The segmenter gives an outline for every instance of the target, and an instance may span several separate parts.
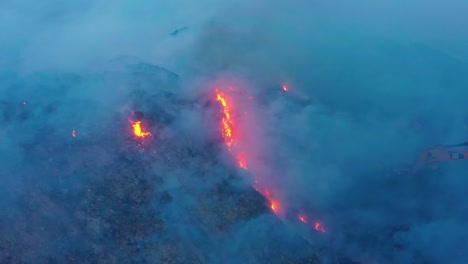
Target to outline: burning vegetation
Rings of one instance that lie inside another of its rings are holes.
[[[142,152],[146,150],[149,146],[154,144],[154,140],[155,138],[151,130],[151,126],[152,122],[147,116],[147,115],[140,111],[133,111],[126,125],[130,134],[130,141],[135,143],[138,151]]]
[[[245,150],[241,148],[242,143],[240,138],[241,132],[235,118],[236,114],[234,102],[232,98],[228,97],[226,93],[223,92],[219,89],[215,89],[215,95],[216,101],[220,104],[223,113],[220,130],[226,146],[228,150],[236,160],[239,168],[246,170],[248,170],[246,154]],[[280,216],[286,214],[286,208],[283,208],[282,203],[271,193],[270,189],[258,186],[258,180],[255,178],[253,188],[265,198],[269,202],[269,207],[274,214]],[[324,227],[320,222],[316,222],[311,225],[314,230],[321,232],[326,232]],[[306,216],[302,215],[298,217],[298,218],[301,223],[308,224]],[[285,91],[289,90],[286,85],[282,85],[282,89]],[[256,177],[256,175],[252,176]]]
[[[156,94],[148,93],[130,100],[135,111],[108,117],[101,127],[96,127],[96,118],[72,120],[69,124],[57,126],[62,110],[50,111],[39,102],[28,102],[24,106],[21,99],[0,109],[5,124],[29,126],[45,119],[50,120],[43,130],[27,129],[32,137],[16,137],[24,152],[25,168],[16,170],[14,176],[29,185],[21,196],[19,210],[4,210],[0,227],[0,263],[225,263],[233,259],[242,263],[287,263],[314,255],[316,251],[299,235],[291,235],[278,219],[271,216],[270,211],[279,215],[286,208],[274,192],[256,183],[252,188],[246,187],[242,179],[231,177],[234,172],[219,161],[219,152],[206,143],[194,144],[187,137],[194,130],[184,130],[176,125],[187,121],[175,108],[188,112],[193,111],[193,102],[187,102],[167,93]],[[240,111],[228,92],[217,89],[215,99],[222,108],[222,119],[219,123],[224,146],[232,156],[234,164],[244,171],[255,172],[255,161],[242,140],[247,136],[242,126],[244,111]],[[152,83],[155,74],[147,67],[135,73],[135,81],[152,88],[165,86]],[[301,256],[293,254],[289,243],[292,239],[301,245]],[[32,108],[43,109],[35,115]],[[271,253],[263,254],[266,247]],[[30,173],[38,167],[37,173]],[[93,111],[89,116],[96,117]]]
[[[150,132],[146,131],[145,130],[142,126],[141,121],[130,121],[131,124],[133,129],[133,133],[135,137],[140,138],[146,138],[152,135]]]
[[[146,124],[147,122],[148,124],[148,119],[142,112],[138,111],[134,112],[132,112],[131,118],[129,121],[131,125],[133,134],[135,138],[140,139],[144,139],[148,138],[152,136],[152,133],[148,131],[146,125],[144,125],[142,121],[144,120]]]
[[[234,142],[233,129],[234,131],[234,123],[231,117],[232,117],[231,110],[231,105],[228,101],[227,97],[220,90],[216,89],[216,100],[221,104],[223,108],[223,112],[224,116],[222,118],[222,135],[224,139],[225,143],[228,147],[231,152],[231,147]]]

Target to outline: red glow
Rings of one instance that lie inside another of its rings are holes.
[[[280,214],[280,213],[282,209],[280,204],[279,201],[273,198],[269,190],[267,189],[266,189],[263,191],[259,190],[261,189],[256,188],[256,190],[266,198],[270,203],[270,208],[276,215]]]
[[[132,125],[133,129],[133,133],[136,137],[141,138],[145,138],[152,135],[151,134],[151,133],[145,130],[142,126],[141,121],[134,121],[136,122],[130,121]]]
[[[306,223],[307,223],[307,220],[305,216],[300,216],[298,217],[301,222]]]
[[[315,222],[315,224],[313,226],[314,229],[319,232],[325,233],[326,231],[324,227],[321,223],[317,222]],[[302,223],[307,224],[308,222],[307,218],[305,216],[301,215],[299,215],[298,218]]]
[[[320,232],[326,232],[324,227],[318,222],[316,222],[315,225],[315,230],[319,231]]]
[[[223,92],[216,88],[215,93],[215,99],[222,107],[223,115],[220,126],[220,129],[224,142],[235,161],[240,168],[247,170],[248,158],[255,156],[249,152],[245,152],[244,146],[249,144],[245,142],[244,133],[239,133],[239,127],[241,130],[243,126],[239,126],[237,118],[235,116],[233,109],[236,109],[234,103],[236,98],[230,98]],[[256,167],[249,164],[252,174],[254,174],[253,188],[259,193],[268,201],[268,205],[272,212],[279,217],[284,217],[286,212],[285,208],[283,208],[283,203],[279,200],[277,195],[272,195],[269,188],[265,188],[265,186],[260,187]],[[317,223],[308,224],[309,227],[321,232],[325,232],[325,228],[318,222]],[[307,224],[308,220],[306,216],[301,214],[298,217],[302,223]],[[289,90],[286,85],[282,85],[282,88],[285,92]],[[246,110],[238,113],[239,114],[244,113],[243,117],[246,116]],[[252,136],[249,130],[244,132]],[[229,91],[234,91],[230,86]],[[252,100],[251,96],[247,99]],[[266,179],[262,178],[260,179],[264,180]]]
[[[233,110],[235,107],[233,98],[229,98],[226,94],[218,89],[215,92],[217,102],[223,107],[223,117],[220,126],[221,134],[228,149],[235,159],[239,168],[246,170],[248,169],[247,162],[247,158],[249,153],[245,153],[242,147],[246,142],[238,142],[241,138],[240,132],[235,130],[239,128],[236,123],[233,117],[235,116]],[[279,217],[284,216],[285,212],[281,202],[277,199],[278,197],[271,194],[269,188],[259,187],[258,175],[254,175],[254,179],[253,188],[263,196],[268,202],[268,204],[273,213]],[[325,232],[325,228],[319,222],[308,224],[308,218],[302,214],[298,216],[298,217],[301,222],[318,231],[319,232]],[[282,89],[285,91],[289,90],[286,85],[282,85]],[[251,96],[247,99],[254,100]],[[245,116],[247,112],[243,112]],[[229,90],[233,90],[231,87]]]
[[[232,100],[226,96],[223,92],[218,89],[215,90],[216,96],[216,100],[220,103],[223,108],[223,115],[221,129],[224,142],[228,148],[230,152],[237,152],[230,147],[238,144],[238,138],[234,136],[235,123],[233,119],[232,106]],[[253,187],[260,193],[269,201],[270,205],[270,209],[277,215],[280,211],[280,205],[278,201],[273,199],[270,193],[266,188],[265,191],[263,191],[256,187],[257,179],[255,179],[255,184]],[[245,153],[241,152],[235,156],[238,166],[243,169],[248,170],[247,161]],[[231,87],[230,90],[234,90]]]
[[[236,157],[238,162],[239,167],[246,170],[248,169],[246,160],[244,155],[243,154],[242,152],[241,154],[240,154]]]
[[[76,137],[76,131],[74,129],[72,132],[72,137]]]
[[[279,210],[279,206],[277,202],[275,201],[270,201],[270,207],[272,211],[276,214],[278,214]]]
[[[222,120],[223,127],[222,128],[222,134],[225,141],[226,145],[230,148],[234,142],[233,133],[233,122],[231,118],[231,107],[226,97],[222,92],[217,89],[216,90],[216,100],[220,102],[220,103],[223,107],[223,110],[224,116]]]

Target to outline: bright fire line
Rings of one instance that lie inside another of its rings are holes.
[[[224,141],[227,146],[229,151],[232,152],[234,151],[230,148],[238,143],[234,135],[235,124],[233,119],[232,108],[230,100],[227,98],[225,94],[218,89],[216,89],[216,100],[220,103],[223,108],[223,112],[222,125],[221,130]],[[282,209],[279,202],[273,198],[268,188],[263,190],[259,188],[254,184],[254,189],[261,194],[268,200],[270,205],[270,209],[277,215],[279,214]],[[240,168],[247,170],[247,162],[245,157],[245,153],[239,153],[236,157],[236,159]],[[311,227],[320,232],[325,232],[325,229],[321,223],[317,222]],[[307,224],[308,222],[306,216],[301,215],[297,217],[302,223]],[[282,85],[283,91],[288,91],[288,87],[286,85]],[[257,179],[255,179],[255,183],[257,184]]]

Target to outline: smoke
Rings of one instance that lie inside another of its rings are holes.
[[[467,114],[464,104],[468,75],[467,4],[461,1],[297,1],[293,4],[279,1],[174,1],[166,4],[152,1],[73,1],[65,3],[49,0],[35,5],[29,1],[3,1],[0,5],[0,137],[0,202],[0,263],[123,263],[465,263],[468,258],[465,242],[467,211],[463,205],[466,182],[464,162],[442,168],[439,175],[411,176],[398,172],[411,166],[421,151],[433,145],[465,141]],[[238,149],[247,161],[248,170],[240,169],[231,153],[225,149],[220,131],[222,109],[213,96],[216,88],[228,91],[240,132]],[[278,218],[271,212],[268,199],[251,187],[268,188],[285,212]],[[134,139],[130,120],[137,118],[152,135],[150,139]],[[306,213],[312,223],[317,220],[328,230],[323,234],[298,222],[296,213]]]
[[[327,4],[309,4],[308,8],[303,8],[271,4],[259,10],[252,9],[223,14],[224,20],[209,25],[195,54],[196,62],[203,69],[234,72],[248,79],[252,85],[244,88],[250,90],[269,102],[256,111],[268,125],[249,124],[252,129],[260,127],[264,130],[262,146],[254,146],[250,152],[263,148],[270,161],[268,171],[264,173],[279,189],[286,207],[305,208],[326,221],[335,240],[331,243],[355,261],[375,261],[379,263],[403,263],[450,262],[461,263],[466,259],[465,250],[456,244],[463,236],[464,230],[453,230],[458,222],[464,222],[463,207],[459,202],[461,198],[452,187],[466,181],[449,175],[463,175],[463,167],[453,171],[444,171],[443,177],[414,179],[396,172],[411,165],[418,153],[431,145],[464,141],[466,113],[463,101],[467,79],[466,51],[458,45],[467,41],[462,27],[468,23],[458,10],[467,10],[467,5],[459,2],[441,3],[412,2],[372,3],[365,1]],[[289,86],[291,96],[267,98],[267,89],[278,88],[282,82]],[[430,247],[442,249],[435,253]],[[453,231],[433,232],[432,229]],[[452,202],[435,202],[447,199]]]

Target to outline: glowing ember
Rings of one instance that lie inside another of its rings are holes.
[[[247,163],[245,159],[245,156],[243,154],[239,154],[237,157],[239,167],[246,170],[248,169],[247,167]]]
[[[316,231],[324,233],[325,232],[326,232],[325,228],[324,227],[321,223],[317,222],[315,222],[315,224],[313,226]],[[307,224],[308,222],[306,217],[302,215],[299,215],[298,218],[302,223]]]
[[[266,189],[263,191],[260,190],[256,188],[256,190],[264,196],[270,203],[270,208],[274,213],[278,215],[280,211],[280,205],[278,201],[274,199],[273,198],[269,190],[267,189]]]
[[[302,216],[300,216],[298,217],[301,222],[306,223],[307,223],[307,221],[306,217]]]
[[[224,116],[222,120],[223,127],[222,130],[222,134],[226,144],[229,147],[231,147],[234,141],[233,134],[233,122],[231,119],[230,106],[227,101],[227,99],[223,93],[217,89],[216,90],[216,100],[220,102],[223,107],[223,110]]]
[[[222,125],[221,129],[225,144],[228,146],[230,152],[234,151],[230,148],[237,143],[233,132],[234,128],[234,122],[232,118],[232,108],[231,103],[229,99],[224,93],[217,89],[216,90],[216,99],[222,106],[224,115],[222,121]],[[271,198],[271,195],[268,190],[262,191],[256,186],[253,187],[266,198],[270,203],[270,207],[275,214],[278,214],[279,210],[279,203]],[[247,161],[244,153],[239,153],[236,157],[237,162],[239,167],[243,169],[247,170]]]
[[[325,232],[325,228],[318,222],[316,222],[315,225],[315,230],[316,230],[320,232]]]
[[[270,207],[272,211],[276,214],[278,213],[279,207],[277,203],[278,202],[272,201],[270,203]]]
[[[137,137],[141,138],[145,138],[152,135],[151,134],[151,133],[146,131],[142,128],[141,121],[134,121],[136,122],[130,121],[132,123],[133,131],[134,135]]]
[[[72,137],[76,137],[76,131],[74,129],[72,132]]]
[[[220,128],[224,142],[228,147],[229,152],[231,152],[240,168],[247,170],[248,169],[247,164],[246,154],[243,150],[238,148],[243,145],[238,143],[239,131],[234,132],[235,124],[233,119],[232,102],[224,93],[217,89],[216,90],[216,101],[219,102],[223,109],[223,114],[222,123]],[[253,188],[262,195],[263,195],[268,202],[272,212],[279,216],[283,215],[285,213],[279,201],[270,192],[269,188],[259,188],[257,178],[255,175],[254,180]],[[318,222],[309,226],[320,232],[325,232],[325,228]],[[299,215],[298,218],[303,223],[307,225],[308,221],[305,215]],[[286,85],[282,85],[282,89],[285,91],[289,90]],[[247,115],[246,111],[243,115]],[[249,99],[253,99],[251,96]]]

